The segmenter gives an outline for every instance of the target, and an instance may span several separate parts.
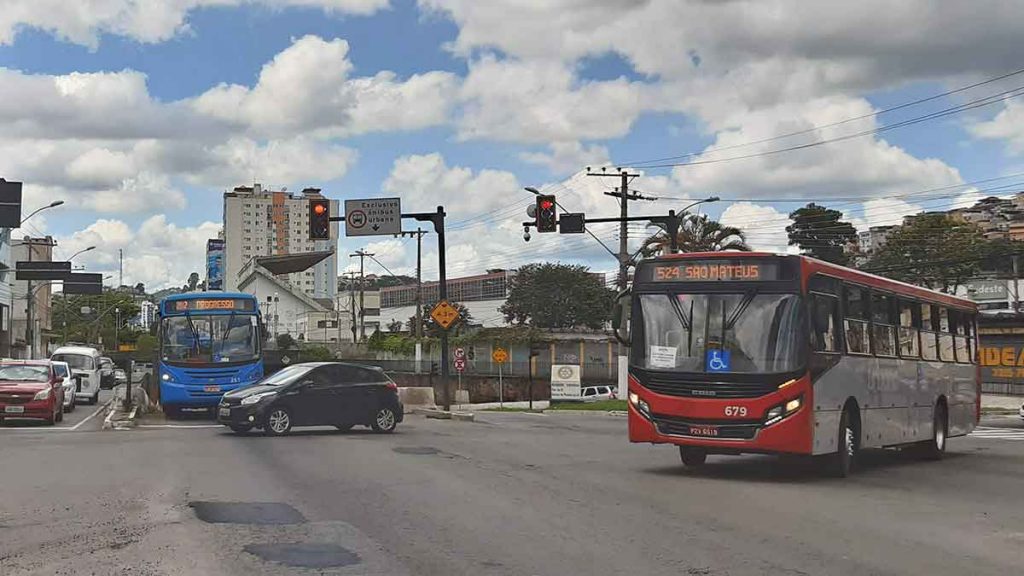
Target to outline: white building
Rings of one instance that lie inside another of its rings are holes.
[[[338,223],[331,223],[331,240],[309,240],[309,199],[323,197],[318,188],[306,188],[299,196],[287,192],[264,190],[259,183],[251,187],[242,186],[224,194],[223,202],[225,251],[224,256],[224,282],[226,291],[238,291],[242,282],[243,267],[253,258],[278,255],[335,250],[338,234]],[[307,270],[286,275],[287,282],[311,298],[321,298],[333,301],[337,293],[337,255],[335,254]],[[338,201],[331,200],[331,215],[340,215],[340,209]]]
[[[312,298],[296,287],[278,278],[260,266],[256,265],[245,268],[247,272],[239,285],[238,291],[255,295],[259,301],[264,323],[272,336],[288,334],[297,340],[306,338],[308,332],[317,327],[316,321],[310,322],[310,314],[319,317],[331,313],[331,302]],[[322,326],[317,333],[323,335]]]
[[[152,326],[156,323],[158,305],[147,300],[139,301],[140,310],[137,316],[130,321],[128,325],[143,331],[149,331]]]
[[[46,356],[51,336],[51,282],[17,280],[11,273],[10,288],[12,293],[11,356],[26,358]],[[33,238],[26,236],[22,239],[11,241],[11,259],[13,264],[19,261],[52,261],[53,248],[56,244],[50,236],[42,238]],[[28,322],[28,306],[31,297],[33,309],[31,331]]]

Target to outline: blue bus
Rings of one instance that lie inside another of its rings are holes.
[[[218,404],[223,393],[259,380],[263,375],[262,346],[262,322],[257,298],[251,294],[223,292],[196,292],[169,296],[160,301],[159,358],[158,373],[161,405],[166,415],[173,416],[184,410],[212,410]]]

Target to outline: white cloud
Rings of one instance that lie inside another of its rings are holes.
[[[184,284],[190,272],[197,272],[204,278],[205,272],[201,267],[205,259],[206,240],[216,236],[221,227],[220,223],[206,222],[190,227],[179,226],[168,222],[164,215],[156,215],[145,220],[135,229],[122,220],[102,219],[68,236],[57,236],[57,255],[65,257],[90,246],[96,246],[95,250],[85,252],[75,258],[74,264],[86,266],[87,271],[114,275],[113,284],[117,282],[119,248],[124,254],[124,283],[130,286],[142,281],[149,291]]]
[[[193,107],[200,114],[229,123],[260,136],[286,136],[310,132],[325,136],[342,136],[377,131],[418,129],[446,122],[453,100],[456,82],[455,75],[444,72],[428,72],[400,82],[392,72],[381,72],[372,77],[349,78],[353,65],[348,59],[349,45],[344,39],[325,40],[313,35],[298,39],[264,66],[255,87],[221,84],[194,99]]]
[[[755,250],[783,253],[788,252],[788,236],[785,229],[790,222],[788,215],[770,206],[766,206],[745,202],[740,202],[729,205],[718,219],[723,225],[736,227],[743,231],[748,245]]]
[[[1009,151],[1015,154],[1024,154],[1024,104],[1019,100],[1007,100],[1003,108],[993,119],[975,123],[969,126],[970,133],[979,138],[998,140],[1005,140]]]
[[[5,0],[3,9],[0,13],[0,45],[12,43],[21,28],[38,28],[52,33],[59,38],[96,49],[100,35],[105,33],[125,36],[142,42],[151,43],[165,41],[189,29],[186,15],[194,9],[205,7],[253,4],[279,9],[294,7],[309,7],[320,8],[327,13],[367,15],[389,6],[388,0],[171,0],[149,1],[127,0],[78,0],[72,3],[62,0]]]
[[[610,164],[610,154],[606,147],[598,145],[585,146],[578,141],[570,141],[568,142],[552,142],[549,146],[550,152],[524,152],[519,156],[526,162],[546,166],[552,174],[564,175],[576,172],[586,165],[599,166]]]
[[[405,156],[397,159],[382,187],[385,192],[401,195],[406,210],[418,206],[425,210],[442,203],[451,217],[449,222],[500,207],[508,201],[510,194],[522,196],[524,207],[528,199],[515,176],[510,172],[486,169],[476,172],[466,167],[449,167],[439,153]]]

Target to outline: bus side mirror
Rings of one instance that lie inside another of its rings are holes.
[[[628,289],[618,295],[615,302],[612,315],[612,327],[617,340],[626,346],[630,345],[631,294]]]

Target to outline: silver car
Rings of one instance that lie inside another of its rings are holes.
[[[75,399],[76,383],[71,373],[69,365],[65,362],[61,361],[53,361],[52,364],[57,375],[62,378],[62,386],[64,394],[63,407],[64,412],[70,412],[74,410],[76,405]]]

